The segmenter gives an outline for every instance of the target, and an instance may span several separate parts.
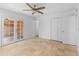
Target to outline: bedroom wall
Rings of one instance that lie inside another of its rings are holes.
[[[76,20],[77,18],[76,23],[76,29],[77,27],[76,32],[76,37],[77,49],[77,53],[79,57],[79,3],[77,7],[77,11]]]
[[[46,16],[40,16],[42,17],[38,17],[39,23],[39,31],[38,29],[39,33],[39,37],[46,38],[50,39],[50,17],[49,16],[45,17]]]
[[[75,45],[76,43],[76,38],[75,25],[75,16],[74,11],[68,11],[66,12],[54,15],[53,14],[49,14],[41,16],[37,18],[39,21],[39,37],[45,38],[49,39],[62,41],[67,44],[70,44]]]
[[[34,25],[35,23],[34,24],[35,18],[35,17],[30,16],[19,13],[11,11],[4,9],[0,8],[0,20],[4,20],[6,18],[12,19],[16,21],[20,19],[23,19],[24,23],[24,39],[28,39],[34,37],[36,35],[34,31],[35,31]],[[1,36],[1,35],[0,34],[0,36]]]

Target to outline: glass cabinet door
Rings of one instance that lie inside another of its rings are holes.
[[[17,30],[16,28],[17,34],[17,39],[23,39],[23,21],[22,20],[18,20],[17,23]]]
[[[5,44],[9,44],[13,42],[14,38],[14,21],[9,19],[5,19],[4,22],[4,35],[3,42],[4,46]]]
[[[23,26],[24,26],[23,20],[19,20],[14,23],[14,20],[11,19],[5,19],[3,20],[3,34],[2,34],[2,46],[7,45],[15,42],[15,41],[23,40]],[[1,42],[1,39],[0,39],[0,42]],[[1,36],[1,33],[0,33]],[[2,29],[0,28],[0,29]],[[2,24],[2,23],[1,23]],[[0,25],[1,26],[1,25]],[[1,37],[0,38],[1,38]]]

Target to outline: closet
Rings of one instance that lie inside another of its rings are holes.
[[[76,25],[76,22],[75,24],[76,19],[75,15],[69,15],[69,16],[55,17],[51,19],[51,23],[50,26],[51,24],[50,28],[50,32],[51,30],[50,35],[52,36],[50,36],[52,40],[62,41],[63,43],[68,44],[76,45],[76,27],[75,29]]]
[[[40,16],[42,17],[38,18],[39,22],[39,37],[48,39],[53,40],[61,41],[66,44],[69,44],[76,45],[76,16],[73,14],[68,14],[70,15],[58,16]]]

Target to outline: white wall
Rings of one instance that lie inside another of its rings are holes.
[[[1,44],[2,32],[1,33],[2,29],[1,31],[2,26],[2,22],[0,17],[0,47],[1,45]]]
[[[22,18],[24,22],[24,39],[28,39],[34,37],[36,34],[33,32],[35,31],[34,26],[34,22],[32,22],[36,19],[34,17],[26,15],[20,13],[14,12],[8,10],[2,9],[0,9],[0,20],[4,20],[6,18],[12,19],[16,21]]]
[[[42,16],[43,17],[38,18],[39,22],[39,37],[46,38],[50,39],[50,17],[46,17]]]
[[[74,11],[70,12],[72,11],[68,12],[61,13],[58,15],[49,14],[47,15],[41,16],[37,18],[39,21],[39,37],[46,38],[50,39],[55,40],[63,41],[64,43],[69,44],[75,45],[76,43],[76,33],[75,28],[76,24],[75,26],[75,21],[76,19],[75,18]],[[65,13],[66,13],[66,14],[65,15]]]
[[[77,20],[75,15],[68,18],[70,19],[68,20],[69,24],[69,33],[68,31],[70,42],[68,43],[75,44],[76,44],[76,28],[77,24],[76,26],[76,20]]]
[[[77,53],[79,57],[79,3],[77,7],[77,11],[76,20],[77,18],[76,23],[76,37],[77,49]]]

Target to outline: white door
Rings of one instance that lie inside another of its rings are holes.
[[[62,17],[52,18],[51,22],[52,26],[51,24],[50,29],[51,27],[50,31],[51,29],[50,35],[52,36],[50,36],[52,40],[55,40],[62,41],[66,44],[71,44],[75,45],[76,43],[76,29],[75,31],[76,27],[75,19],[76,21],[75,16],[65,16],[67,17]]]
[[[63,17],[59,17],[61,18],[58,18],[57,29],[57,38],[59,41],[63,41],[64,38],[65,40],[65,34],[64,36],[65,32],[64,27],[65,26]]]
[[[68,24],[65,24],[68,26],[66,28],[68,29],[67,33],[66,37],[67,35],[67,37],[66,41],[63,42],[74,45],[76,44],[76,20],[75,16],[70,16],[70,17],[66,19]]]
[[[67,16],[69,17],[64,17],[62,20],[62,27],[61,31],[62,35],[61,34],[63,42],[66,44],[70,44],[75,45],[76,41],[76,32],[75,28],[76,30],[75,20],[75,16]]]
[[[58,19],[56,18],[52,18],[50,22],[51,22],[50,27],[50,36],[52,40],[58,40]]]
[[[65,35],[65,31],[66,33],[65,28],[65,26],[63,17],[56,17],[58,18],[53,18],[51,22],[52,26],[51,27],[51,36],[52,40],[63,41],[64,41],[65,38],[66,40]]]

